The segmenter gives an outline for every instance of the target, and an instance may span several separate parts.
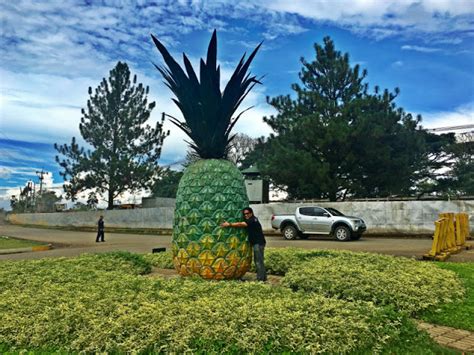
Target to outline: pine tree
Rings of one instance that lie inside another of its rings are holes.
[[[299,74],[300,82],[292,85],[296,98],[286,95],[266,100],[277,110],[277,114],[263,119],[275,131],[266,142],[257,145],[261,159],[258,164],[261,171],[271,179],[275,186],[285,189],[292,198],[328,198],[332,201],[345,198],[347,194],[354,196],[385,196],[407,192],[413,184],[424,147],[423,137],[417,132],[417,126],[421,118],[415,118],[396,107],[394,101],[400,92],[396,88],[394,94],[385,89],[381,94],[377,87],[372,95],[368,93],[368,84],[363,83],[368,73],[357,65],[351,67],[348,54],[336,50],[332,40],[326,36],[323,45],[315,44],[316,59],[311,62],[301,59],[303,66]]]
[[[106,193],[109,209],[113,209],[113,200],[122,193],[126,191],[134,191],[151,186],[159,170],[158,163],[163,142],[168,133],[163,132],[163,120],[157,122],[154,128],[147,124],[151,112],[155,106],[155,102],[148,103],[149,88],[137,83],[136,75],[132,77],[127,63],[118,62],[115,68],[111,70],[108,80],[104,78],[98,87],[93,91],[90,86],[89,91],[90,98],[87,102],[87,108],[82,110],[82,117],[79,126],[81,136],[88,145],[87,149],[79,146],[74,136],[70,145],[54,145],[55,149],[65,157],[56,156],[56,160],[63,169],[61,174],[66,182],[64,188],[68,198],[74,199],[77,193],[86,189],[92,189],[101,194]]]

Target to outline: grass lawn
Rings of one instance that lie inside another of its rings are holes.
[[[44,243],[33,241],[18,239],[6,236],[0,236],[0,250],[10,249],[23,248],[35,246],[40,245],[44,245]]]
[[[474,331],[474,262],[464,263],[437,263],[437,266],[444,269],[454,271],[462,281],[466,290],[466,294],[465,299],[442,305],[433,309],[426,311],[421,314],[420,318],[428,322],[467,330]]]

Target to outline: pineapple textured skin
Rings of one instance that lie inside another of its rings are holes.
[[[247,239],[247,233],[245,228],[223,228],[219,226],[223,221],[236,222],[242,220],[242,209],[249,206],[243,176],[234,164],[229,161],[221,159],[207,159],[197,161],[188,167],[180,181],[177,193],[173,232],[173,239],[172,248],[174,265],[180,275],[185,276],[198,275],[206,279],[233,279],[242,277],[250,268],[252,255]]]

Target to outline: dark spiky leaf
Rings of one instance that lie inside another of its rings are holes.
[[[200,59],[200,69],[199,80],[187,56],[183,53],[183,60],[186,72],[181,67],[173,58],[161,42],[152,35],[152,39],[162,56],[167,67],[155,66],[162,75],[166,84],[175,96],[173,100],[183,114],[184,123],[172,117],[171,122],[180,128],[192,139],[191,143],[187,142],[197,155],[204,159],[219,158],[225,158],[229,149],[229,145],[234,136],[229,134],[232,129],[245,110],[233,117],[239,106],[255,85],[260,83],[255,76],[251,76],[248,71],[250,65],[262,43],[255,48],[247,60],[242,57],[223,92],[220,89],[220,68],[217,64],[217,35],[214,29],[208,48],[206,60]]]

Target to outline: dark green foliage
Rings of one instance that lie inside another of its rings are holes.
[[[223,92],[220,89],[220,66],[217,66],[217,39],[216,32],[214,30],[208,49],[206,62],[201,58],[200,65],[200,77],[198,78],[187,56],[183,52],[183,60],[185,65],[186,73],[173,58],[159,40],[152,35],[155,45],[162,55],[167,67],[155,66],[163,76],[166,84],[176,97],[174,101],[183,114],[184,123],[171,116],[171,121],[186,133],[193,141],[188,143],[194,152],[203,159],[217,159],[226,158],[229,150],[229,144],[235,136],[230,134],[232,129],[244,111],[233,118],[235,112],[243,100],[254,86],[259,82],[255,77],[247,73],[250,65],[260,46],[259,44],[245,61],[245,53],[241,59]]]
[[[380,93],[377,86],[373,93],[368,93],[368,85],[363,82],[367,74],[365,70],[361,71],[358,65],[350,67],[348,55],[335,50],[333,41],[326,36],[323,46],[315,43],[316,59],[311,62],[301,59],[303,66],[299,76],[301,83],[291,85],[296,94],[295,100],[288,95],[267,99],[277,111],[277,115],[263,118],[275,132],[268,140],[259,143],[249,159],[258,159],[259,168],[277,187],[284,188],[292,198],[316,198],[343,199],[348,195],[355,197],[373,197],[409,194],[420,173],[429,170],[427,147],[425,141],[426,132],[417,127],[422,117],[414,117],[395,105],[394,101],[400,91],[396,88],[394,93],[385,90]]]
[[[152,188],[152,197],[164,197],[175,198],[178,187],[179,182],[184,172],[178,171],[173,171],[168,168],[162,171],[159,178],[155,182]]]
[[[117,271],[117,265],[130,265],[131,269],[137,274],[142,275],[147,274],[151,272],[151,263],[141,254],[136,254],[124,251],[114,251],[116,252],[111,252],[99,254],[96,255],[97,261],[99,263],[103,263],[108,266],[111,266],[110,271]],[[104,271],[110,270],[106,267],[101,270]]]
[[[155,253],[147,254],[143,255],[144,260],[145,260],[153,266],[158,268],[167,269],[174,269],[173,259],[173,255],[171,251],[166,251],[164,252]]]
[[[56,160],[63,169],[61,175],[70,183],[63,185],[68,197],[74,198],[77,193],[85,189],[94,189],[98,192],[103,193],[107,192],[108,209],[113,208],[113,199],[125,191],[132,191],[149,187],[157,175],[159,159],[163,142],[167,134],[162,131],[163,121],[157,123],[154,129],[146,123],[155,104],[154,102],[148,103],[147,95],[150,89],[137,82],[136,76],[131,79],[128,64],[119,62],[111,72],[108,80],[104,79],[94,92],[89,88],[90,98],[87,103],[87,109],[82,110],[83,117],[79,126],[81,135],[91,149],[80,147],[74,136],[70,145],[61,145],[55,144],[55,149],[64,156],[62,160],[57,155]]]
[[[428,148],[426,152],[426,157],[424,160],[427,164],[424,169],[420,169],[420,182],[416,185],[416,190],[418,194],[434,192],[446,197],[469,196],[474,196],[474,135],[471,133],[463,133],[455,136],[453,133],[437,135],[427,133],[425,139]]]
[[[434,192],[445,192],[451,190],[453,186],[449,168],[452,168],[454,160],[453,147],[455,144],[455,135],[452,133],[438,135],[422,131],[423,137],[425,144],[425,151],[419,163],[420,168],[417,174],[417,180],[414,191],[416,195],[420,196],[424,194],[428,194]]]
[[[467,133],[461,135],[458,143],[453,146],[453,152],[456,159],[453,167],[452,176],[456,192],[462,195],[474,196],[474,133]]]
[[[386,90],[381,94],[375,93],[356,100],[350,106],[350,120],[348,124],[349,135],[347,145],[349,149],[346,158],[348,183],[342,184],[353,196],[362,197],[375,197],[397,195],[410,195],[411,189],[418,180],[424,164],[429,168],[430,163],[425,154],[427,150],[425,143],[425,136],[430,135],[417,127],[422,117],[413,117],[401,108],[397,108],[394,103],[395,95]]]

